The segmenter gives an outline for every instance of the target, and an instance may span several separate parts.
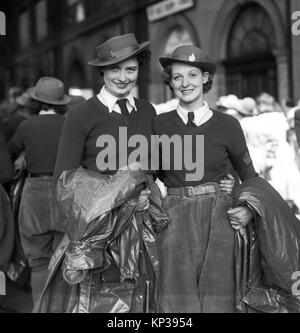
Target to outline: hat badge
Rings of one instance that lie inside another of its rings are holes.
[[[196,58],[194,52],[193,54],[189,56],[189,61],[191,62],[195,62]]]
[[[115,59],[117,56],[115,52],[111,51],[110,50],[110,55],[111,59]]]

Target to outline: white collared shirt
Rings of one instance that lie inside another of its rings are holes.
[[[56,114],[56,112],[52,109],[48,110],[41,110],[39,113],[39,115],[43,115]]]
[[[109,109],[109,114],[113,111],[118,113],[121,114],[121,110],[119,105],[117,104],[118,98],[109,93],[106,89],[104,85],[100,92],[97,96],[97,97],[100,101],[102,103]],[[130,114],[133,110],[138,110],[136,109],[135,100],[132,94],[130,94],[126,97],[127,101],[127,108]]]
[[[194,115],[194,119],[193,121],[197,127],[198,126],[199,126],[206,122],[212,117],[213,113],[209,108],[208,105],[208,103],[204,101],[204,105],[198,109],[194,111],[193,110]],[[189,111],[185,109],[179,104],[178,105],[176,111],[184,123],[187,124],[188,122],[188,115]]]

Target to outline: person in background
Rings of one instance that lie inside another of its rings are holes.
[[[33,116],[21,123],[10,143],[10,149],[13,159],[17,158],[21,152],[25,151],[26,164],[28,175],[23,189],[19,213],[19,223],[21,242],[31,269],[31,285],[34,304],[39,297],[46,279],[49,262],[54,251],[63,236],[63,222],[57,207],[53,187],[53,176],[59,141],[65,118],[64,114],[67,106],[70,101],[70,97],[64,94],[64,83],[53,77],[41,77],[36,84],[28,92],[30,99],[29,108]]]
[[[10,141],[20,124],[20,123],[29,118],[31,114],[30,113],[28,108],[28,104],[30,100],[30,98],[28,94],[28,90],[24,92],[23,93],[23,94],[15,98],[16,107],[12,109],[7,118],[5,126],[6,128],[6,133],[8,142]]]
[[[14,221],[9,198],[3,187],[10,179],[12,175],[13,169],[8,147],[5,136],[4,130],[4,126],[0,118],[0,297],[6,294],[5,287],[5,275],[4,273],[8,271],[10,262],[13,254],[15,231],[14,226]],[[0,304],[0,312],[5,311]]]
[[[258,143],[266,153],[265,157],[255,159],[262,168],[258,171],[280,194],[288,203],[292,203],[296,207],[300,208],[300,173],[297,164],[294,147],[289,143],[287,139],[290,128],[289,120],[285,111],[276,101],[274,97],[267,93],[262,93],[256,98],[257,104],[257,108],[259,113],[256,118],[255,135],[252,140]]]

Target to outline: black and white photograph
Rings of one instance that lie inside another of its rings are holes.
[[[150,328],[199,328],[202,314],[259,314],[300,313],[300,0],[0,0],[0,319],[10,314],[77,314],[98,313],[105,314],[99,328],[128,328],[133,332]]]

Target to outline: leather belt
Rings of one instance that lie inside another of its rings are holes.
[[[46,178],[53,177],[53,173],[48,173],[38,174],[32,173],[28,173],[28,177],[35,178]]]
[[[209,185],[199,185],[194,187],[192,186],[184,187],[172,188],[168,188],[167,191],[168,195],[176,195],[181,196],[192,197],[198,195],[208,194],[217,192],[220,189],[218,184],[211,184]]]

